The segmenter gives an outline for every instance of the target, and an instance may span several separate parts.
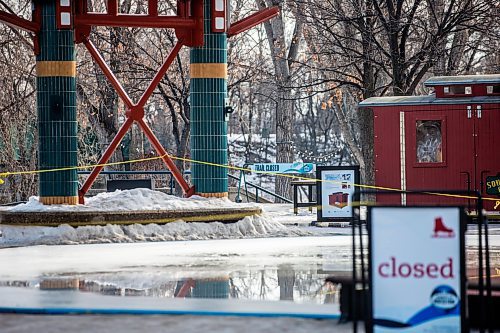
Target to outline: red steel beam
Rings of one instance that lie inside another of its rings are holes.
[[[133,109],[134,105],[131,99],[109,67],[95,46],[90,40],[86,39],[84,43],[86,47],[95,61],[96,61],[103,72],[115,89],[125,104],[127,105],[128,109]]]
[[[184,192],[188,197],[194,194],[194,187],[190,187],[183,177],[181,173],[159,141],[154,134],[147,124],[145,123],[144,118],[136,121],[137,122],[152,144],[157,152],[162,158],[165,163],[178,183],[182,188]]]
[[[139,125],[146,135],[171,172],[174,177],[188,197],[194,194],[194,187],[189,186],[178,169],[175,164],[147,124],[143,121],[144,111],[144,106],[151,95],[165,74],[179,52],[183,45],[182,41],[178,41],[154,77],[138,103],[134,104],[95,46],[90,40],[85,39],[84,44],[105,75],[109,80],[119,95],[128,107],[127,117],[126,121],[119,130],[99,161],[98,166],[94,168],[82,187],[79,191],[79,202],[83,205],[85,195],[103,168],[102,164],[106,164],[133,123],[137,121]]]
[[[85,14],[81,14],[75,15],[75,24],[78,25],[104,26],[113,27],[131,27],[154,28],[180,28],[191,29],[196,26],[196,20],[189,18],[181,18],[174,16],[168,16],[164,15],[154,16],[134,14],[135,15],[126,14],[112,15],[108,14],[89,13]]]
[[[266,8],[243,19],[234,23],[232,23],[226,35],[229,37],[236,35],[264,22],[275,17],[279,14],[279,9],[276,5],[275,7]]]
[[[118,15],[118,0],[108,0],[107,3],[107,13],[114,16]]]
[[[4,23],[12,27],[21,29],[25,31],[35,33],[35,34],[39,32],[40,28],[40,24],[25,19],[13,14],[0,10],[0,22]]]
[[[150,97],[168,70],[170,66],[175,59],[181,49],[183,45],[182,41],[178,41],[170,52],[168,56],[154,77],[146,90],[141,97],[136,106],[144,107],[147,101]]]
[[[127,118],[125,122],[120,129],[98,162],[98,165],[94,168],[89,176],[86,180],[82,187],[79,191],[79,201],[81,205],[85,202],[83,198],[94,182],[97,177],[104,167],[103,164],[106,164],[109,159],[116,149],[127,132],[130,127],[132,126],[133,122],[132,118]]]
[[[156,0],[148,0],[148,15],[151,16],[155,17],[158,16],[158,1]]]

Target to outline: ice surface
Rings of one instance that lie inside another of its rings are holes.
[[[231,298],[270,300],[280,300],[280,290],[286,285],[293,288],[293,298],[294,302],[323,303],[328,296],[318,290],[327,291],[322,288],[328,266],[337,271],[347,271],[350,267],[350,255],[351,244],[349,236],[331,236],[329,237],[312,237],[240,239],[118,244],[97,244],[54,246],[35,246],[4,249],[0,251],[0,262],[3,268],[0,272],[0,285],[9,285],[9,282],[24,281],[30,287],[36,287],[44,278],[73,278],[105,286],[147,291],[148,296],[172,297],[175,290],[176,282],[188,279],[201,280],[205,279],[230,278],[232,287]],[[279,283],[282,277],[291,277],[289,284]]]

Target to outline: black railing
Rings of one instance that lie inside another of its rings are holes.
[[[245,185],[248,186],[255,188],[255,198],[256,202],[258,202],[259,196],[259,191],[270,195],[274,197],[287,203],[293,203],[292,200],[286,198],[271,191],[264,188],[259,185],[249,182],[248,183],[245,179]],[[239,177],[229,174],[228,173],[229,178],[231,178],[239,181],[240,179]],[[247,200],[248,198],[248,191],[247,193]]]
[[[175,186],[175,180],[173,176],[172,175],[171,171],[167,170],[158,170],[160,171],[154,170],[156,171],[102,171],[101,170],[100,175],[168,175],[169,177],[169,184],[170,194],[172,195],[174,194]],[[90,171],[78,171],[78,174],[89,174],[92,172]],[[191,171],[190,170],[186,170],[185,172],[184,170],[184,175],[190,175]]]
[[[101,171],[100,174],[103,175],[166,175],[170,176],[169,183],[170,190],[170,194],[174,194],[175,185],[175,181],[173,176],[171,172],[167,170],[161,171]],[[255,201],[258,202],[259,198],[259,191],[267,194],[284,202],[289,203],[293,203],[292,200],[286,198],[262,187],[259,185],[249,182],[245,181],[245,186],[253,187],[255,190]],[[239,177],[229,174],[228,173],[228,177],[238,181],[241,179]],[[78,171],[78,174],[90,174],[90,171]],[[191,171],[189,170],[184,171],[184,175],[190,175]],[[248,199],[248,192],[247,197]]]

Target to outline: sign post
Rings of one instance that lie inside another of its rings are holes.
[[[431,332],[436,333],[465,332],[465,305],[464,220],[464,212],[458,207],[369,207],[368,215],[370,254],[369,261],[371,314],[368,323],[368,332],[380,333],[385,332]]]
[[[317,222],[323,222],[330,221],[334,222],[339,221],[350,221],[353,217],[353,208],[352,204],[353,194],[358,193],[359,189],[355,186],[359,183],[359,166],[348,166],[344,167],[328,166],[318,166],[316,176],[318,180],[317,185],[318,206],[317,213]]]

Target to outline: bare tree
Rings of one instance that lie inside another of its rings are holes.
[[[294,65],[297,60],[303,33],[303,29],[304,23],[299,14],[301,10],[301,5],[295,6],[291,8],[295,14],[295,19],[293,31],[290,40],[287,41],[285,27],[285,14],[290,11],[285,7],[291,3],[283,0],[256,0],[259,9],[273,6],[277,6],[281,9],[279,16],[269,22],[264,23],[274,68],[274,78],[277,86],[276,97],[276,142],[277,146],[276,157],[276,162],[292,162],[294,158],[292,146],[293,140],[293,127],[295,116],[293,98],[293,93],[291,89]],[[281,195],[285,195],[291,198],[291,178],[279,177],[276,180],[276,192]]]

